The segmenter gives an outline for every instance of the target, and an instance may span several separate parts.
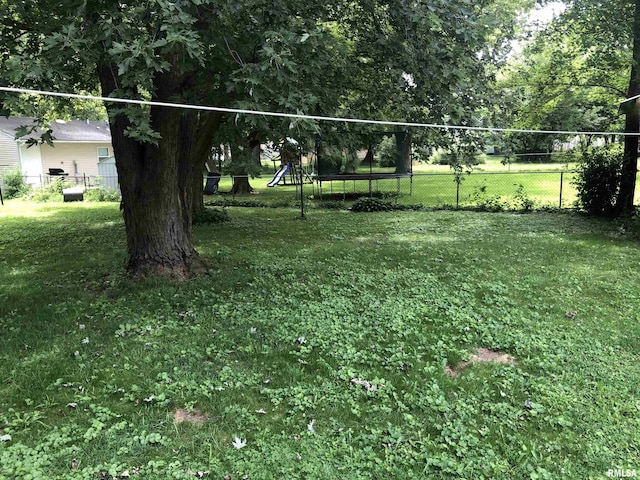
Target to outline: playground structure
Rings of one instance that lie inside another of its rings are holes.
[[[319,138],[316,139],[315,160],[315,173],[313,177],[318,187],[318,193],[321,200],[323,195],[323,184],[329,183],[329,191],[333,193],[333,182],[342,182],[343,195],[346,195],[346,181],[353,182],[355,191],[355,181],[368,181],[368,195],[372,196],[374,189],[374,183],[377,187],[379,181],[390,180],[395,180],[397,185],[397,194],[400,195],[401,178],[410,178],[410,195],[412,191],[412,185],[413,169],[411,157],[411,143],[410,134],[405,131],[394,131],[392,132],[380,132],[376,135],[385,136],[393,136],[395,140],[395,156],[393,165],[385,168],[376,167],[374,172],[375,153],[373,148],[369,145],[365,156],[362,162],[353,162],[361,164],[368,164],[368,171],[364,170],[361,166],[351,165],[350,171],[344,164],[344,160],[341,165],[327,157],[325,151]]]
[[[313,180],[309,173],[303,167],[303,159],[302,150],[297,141],[291,138],[287,138],[278,144],[279,156],[273,159],[274,162],[280,160],[280,165],[274,174],[272,180],[268,182],[267,187],[274,187],[278,185],[293,185],[297,186],[306,183],[312,184]]]
[[[267,184],[267,187],[274,187],[280,183],[283,179],[286,185],[286,177],[287,173],[291,170],[291,163],[282,163],[274,175],[273,179]]]
[[[314,198],[322,200],[324,196],[341,194],[346,200],[346,196],[373,196],[374,192],[383,191],[401,196],[401,179],[409,179],[403,185],[409,184],[409,195],[413,194],[413,167],[411,157],[411,141],[409,133],[405,131],[393,131],[389,132],[377,132],[361,137],[357,134],[351,134],[350,145],[339,136],[334,138],[341,147],[323,144],[321,137],[316,136],[315,147],[311,151],[305,152],[297,140],[290,138],[282,139],[276,147],[264,146],[267,159],[275,163],[273,176],[266,185],[269,189],[279,186],[295,186],[297,200],[304,196],[304,185],[311,185]],[[210,195],[218,192],[218,186],[221,178],[218,172],[208,172],[205,193]],[[362,188],[362,181],[367,182],[367,188]],[[347,186],[353,184],[353,190]],[[379,137],[385,138],[381,143]]]

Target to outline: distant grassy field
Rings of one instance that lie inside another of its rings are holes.
[[[562,165],[554,164],[524,164],[512,165],[510,171],[493,158],[490,162],[476,167],[470,175],[464,175],[458,201],[461,206],[470,205],[477,201],[478,190],[483,187],[487,196],[500,196],[507,200],[512,199],[521,184],[523,191],[540,205],[560,206],[560,175]],[[405,204],[422,204],[426,206],[456,205],[456,182],[449,166],[417,164],[414,168],[414,176],[412,180],[408,178],[373,181],[371,187],[373,192],[385,192],[392,195],[400,194],[399,202]],[[276,201],[295,201],[296,187],[280,185],[274,188],[269,188],[265,185],[272,179],[268,173],[252,180],[251,184],[257,190],[251,198],[267,202]],[[323,182],[322,189],[323,196],[340,199],[340,194],[367,194],[369,190],[369,181]],[[563,177],[562,194],[562,207],[571,207],[576,197],[575,187],[571,184],[573,173],[565,173]],[[313,195],[316,200],[321,199],[320,190],[317,185],[304,185],[305,196]],[[232,181],[230,177],[223,177],[220,183],[220,192],[227,192],[231,190]],[[378,171],[393,172],[389,169],[374,169]]]
[[[487,156],[484,164],[475,166],[469,175],[465,174],[461,183],[458,198],[455,178],[449,165],[415,164],[413,178],[374,180],[371,185],[372,192],[382,192],[395,198],[398,193],[397,201],[402,204],[410,205],[421,204],[428,207],[449,206],[469,206],[499,198],[507,204],[513,204],[517,197],[523,195],[533,200],[538,207],[543,206],[573,208],[578,192],[573,184],[575,164],[545,163],[514,163],[510,165],[503,165],[499,157]],[[268,203],[295,203],[296,187],[279,185],[270,189],[266,185],[273,177],[266,172],[259,178],[250,179],[255,192],[248,198]],[[336,200],[351,199],[353,194],[367,195],[369,191],[369,181],[339,181],[323,182],[322,189],[322,198]],[[305,197],[313,196],[315,202],[321,198],[319,186],[315,185],[304,185]],[[230,177],[223,177],[220,183],[220,192],[227,192],[231,190],[232,181]],[[374,172],[392,173],[393,169],[375,168]],[[636,195],[636,203],[640,203],[640,188]],[[368,173],[367,169],[363,168],[360,173]]]
[[[295,478],[320,479],[505,479],[606,478],[609,469],[640,470],[640,267],[638,223],[593,220],[571,213],[496,214],[453,211],[359,214],[343,211],[311,210],[303,221],[293,209],[230,208],[230,223],[197,226],[194,233],[198,250],[212,261],[210,275],[179,284],[158,280],[132,284],[122,272],[125,256],[124,227],[117,204],[36,204],[15,200],[0,209],[0,479],[254,479]],[[503,362],[469,363],[480,347],[492,350]]]

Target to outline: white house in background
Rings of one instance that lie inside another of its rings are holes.
[[[0,175],[5,171],[20,168],[29,184],[40,185],[44,177],[50,173],[50,169],[61,169],[71,177],[90,177],[100,175],[99,163],[113,156],[110,130],[107,122],[80,121],[66,121],[57,120],[51,124],[52,134],[54,138],[53,146],[45,144],[37,145],[27,148],[25,141],[28,137],[39,138],[41,131],[19,139],[15,140],[16,128],[33,124],[33,119],[21,117],[0,117]]]

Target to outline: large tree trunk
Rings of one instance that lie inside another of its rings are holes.
[[[203,191],[204,185],[202,173],[205,169],[207,163],[210,159],[213,146],[214,135],[220,126],[224,118],[224,114],[220,112],[206,112],[200,114],[198,121],[197,132],[197,137],[193,154],[193,164],[195,165],[196,171],[193,177],[193,196],[192,205],[194,214],[204,211],[204,202]]]
[[[395,174],[408,174],[411,170],[411,138],[409,132],[398,132],[395,134],[396,140],[396,147],[397,151],[396,156],[396,165]]]
[[[261,145],[259,140],[253,140],[250,142],[250,146],[252,149],[252,157],[254,161],[255,161],[258,168],[260,169],[262,168],[261,157]]]
[[[254,191],[253,187],[250,185],[248,171],[243,169],[233,176],[233,185],[231,191],[232,195],[244,195],[249,194]],[[240,154],[240,148],[231,146],[232,161],[239,158]],[[252,148],[252,157],[255,159],[256,152],[255,144]],[[257,149],[258,147],[258,163],[259,161],[259,150],[260,146],[258,142]]]
[[[195,142],[197,116],[194,112],[184,113],[177,109],[161,107],[150,107],[151,127],[160,134],[160,139],[154,144],[137,141],[125,135],[125,131],[130,125],[129,120],[122,115],[117,115],[117,104],[106,104],[110,120],[112,140],[122,197],[121,207],[125,223],[128,253],[127,268],[130,273],[136,276],[166,275],[177,278],[185,278],[205,270],[205,264],[194,248],[192,234],[192,210],[194,175],[193,153]],[[110,66],[98,68],[104,96],[109,95],[116,87]],[[159,95],[158,100],[166,99],[169,95]]]
[[[639,140],[637,136],[626,136],[624,142],[624,158],[621,175],[620,188],[616,203],[616,214],[621,215],[632,213],[634,209],[634,199],[636,184],[638,154]],[[625,132],[640,132],[640,113],[637,105],[634,105],[632,110],[625,115]],[[634,93],[628,95],[633,96],[640,93],[640,84]]]
[[[233,176],[233,184],[231,193],[234,195],[242,195],[249,194],[254,191],[253,187],[250,184],[248,175],[242,175],[238,176]]]
[[[628,214],[634,212],[634,199],[636,183],[639,139],[637,135],[625,136],[624,145],[624,160],[619,194],[616,203],[616,214],[621,215]],[[640,0],[636,0],[633,27],[633,57],[628,92],[628,97],[632,97],[640,94]],[[640,133],[640,110],[635,100],[632,107],[628,109],[625,115],[625,132],[636,134]]]

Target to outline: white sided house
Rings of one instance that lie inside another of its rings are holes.
[[[77,184],[85,179],[100,176],[99,163],[113,156],[109,126],[107,122],[79,121],[65,121],[57,120],[51,124],[53,145],[41,144],[28,147],[25,140],[30,137],[39,138],[40,130],[26,137],[15,139],[16,131],[19,127],[33,125],[33,119],[21,117],[0,117],[0,175],[6,171],[20,168],[28,184],[38,186],[46,183],[50,173],[66,173],[69,179],[75,179]]]

